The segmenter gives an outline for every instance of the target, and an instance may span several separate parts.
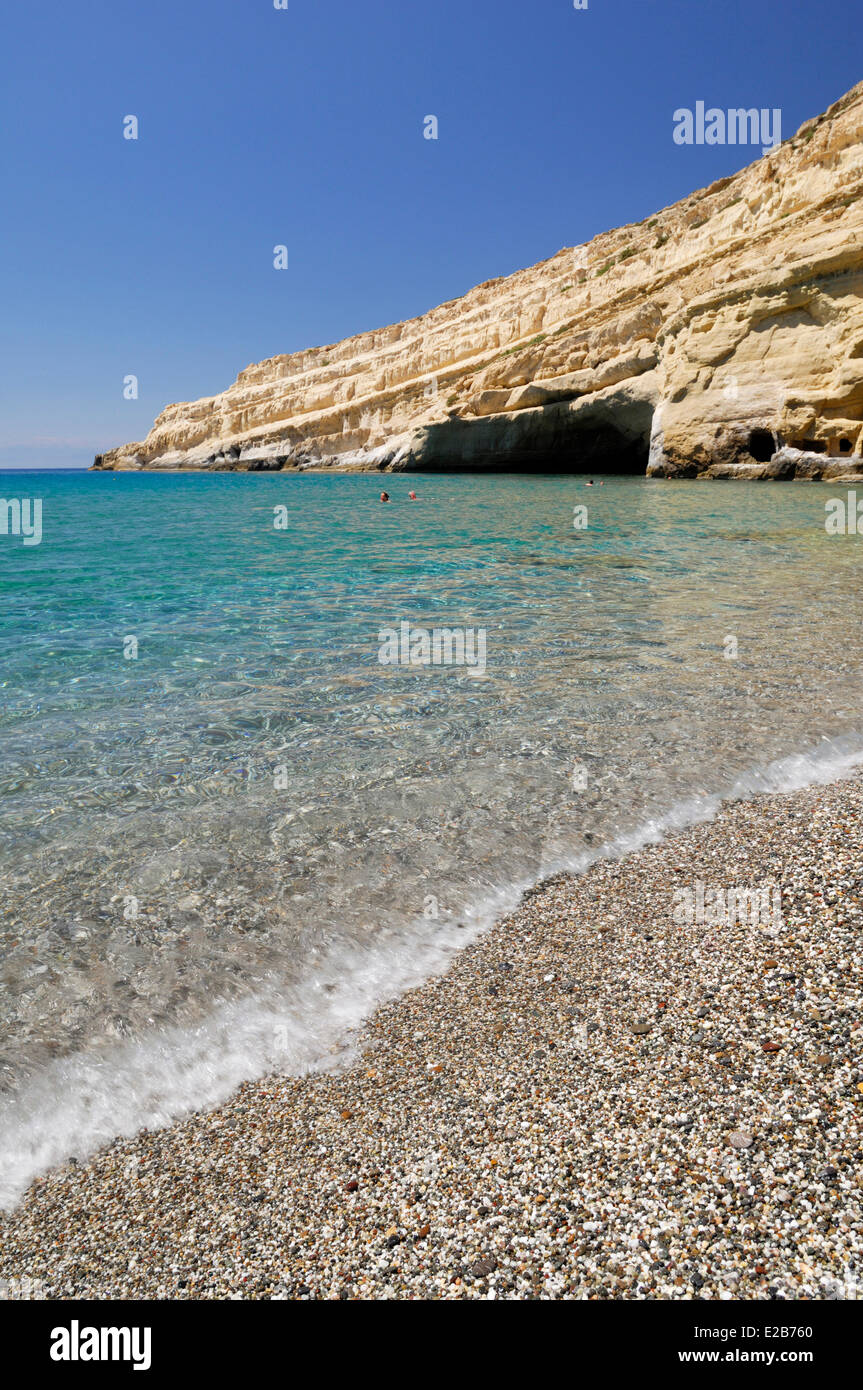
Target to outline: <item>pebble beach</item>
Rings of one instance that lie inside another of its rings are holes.
[[[303,1077],[270,1076],[242,1088],[227,1104],[158,1132],[144,1132],[36,1180],[16,1210],[0,1217],[0,1280],[11,1298],[23,1287],[49,1299],[846,1299],[859,1297],[863,1270],[863,1072],[860,1043],[863,776],[726,806],[715,819],[615,861],[599,861],[582,876],[548,879],[525,896],[517,910],[456,957],[447,973],[380,1009],[368,1022],[348,1069]],[[781,885],[782,927],[675,922],[674,902],[697,885]]]

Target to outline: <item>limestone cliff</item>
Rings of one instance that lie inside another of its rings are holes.
[[[641,222],[608,232],[512,276],[488,282],[416,319],[247,367],[220,395],[165,408],[145,440],[96,456],[96,469],[286,469],[334,466],[351,469],[540,468],[638,471],[667,476],[852,477],[863,464],[863,83],[748,168]]]

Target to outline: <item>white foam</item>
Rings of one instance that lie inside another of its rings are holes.
[[[677,802],[665,815],[649,819],[636,829],[602,845],[595,853],[558,857],[543,864],[542,877],[561,872],[579,873],[600,858],[618,858],[663,839],[669,834],[713,819],[724,801],[740,800],[756,795],[788,792],[812,785],[823,785],[842,779],[863,763],[863,737],[856,734],[833,739],[824,737],[818,746],[806,752],[773,761],[764,768],[751,770],[736,779],[722,791],[706,796],[696,796]]]
[[[319,956],[305,978],[288,992],[224,1004],[196,1028],[174,1027],[105,1048],[97,1057],[91,1052],[69,1055],[41,1070],[5,1108],[0,1125],[0,1209],[15,1205],[34,1177],[70,1158],[84,1159],[115,1137],[128,1137],[143,1129],[157,1129],[196,1111],[210,1109],[227,1099],[242,1083],[273,1072],[295,1075],[336,1068],[352,1059],[357,1027],[382,1003],[445,971],[454,953],[474,939],[498,917],[515,906],[527,884],[521,884],[495,895],[462,916],[464,927],[434,925],[434,939],[429,939],[429,922],[377,939],[367,947],[341,946]]]
[[[196,1111],[209,1109],[226,1100],[241,1084],[273,1072],[295,1075],[336,1068],[353,1057],[358,1028],[377,1006],[445,970],[454,953],[476,938],[497,918],[514,908],[530,882],[510,885],[462,913],[463,928],[421,922],[376,939],[365,948],[343,945],[321,954],[303,981],[287,992],[223,1005],[198,1027],[169,1029],[107,1048],[98,1055],[79,1053],[56,1061],[27,1083],[6,1107],[0,1126],[0,1208],[12,1208],[35,1177],[70,1158],[84,1159],[113,1138],[162,1127]],[[621,857],[678,830],[713,818],[724,799],[781,791],[838,780],[863,763],[863,738],[825,739],[816,750],[777,761],[737,779],[724,793],[685,800],[638,829],[592,851],[544,865],[543,874],[565,870],[581,872],[598,858]]]

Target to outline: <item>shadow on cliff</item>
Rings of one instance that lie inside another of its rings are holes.
[[[516,471],[520,472],[646,474],[654,404],[647,396],[617,392],[607,397],[558,402],[513,413],[476,417],[457,416],[422,428],[401,466],[408,471]]]

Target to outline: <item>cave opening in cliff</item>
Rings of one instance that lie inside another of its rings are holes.
[[[564,473],[590,473],[620,475],[646,475],[649,456],[649,436],[633,438],[613,428],[600,428],[583,431],[569,443],[533,465],[533,471]]]
[[[772,434],[769,430],[759,429],[751,433],[749,441],[749,451],[755,462],[766,463],[770,461],[775,451],[776,445]]]
[[[421,450],[414,456],[413,467],[431,471],[444,470],[567,474],[646,475],[649,456],[653,406],[648,399],[584,403],[555,403],[541,409],[526,410],[508,415],[456,419],[428,428]]]
[[[482,463],[481,467],[503,472],[526,472],[548,474],[581,474],[645,476],[649,457],[649,439],[634,439],[614,429],[581,430],[572,439],[564,440],[553,437],[530,448],[501,449],[494,458]]]

